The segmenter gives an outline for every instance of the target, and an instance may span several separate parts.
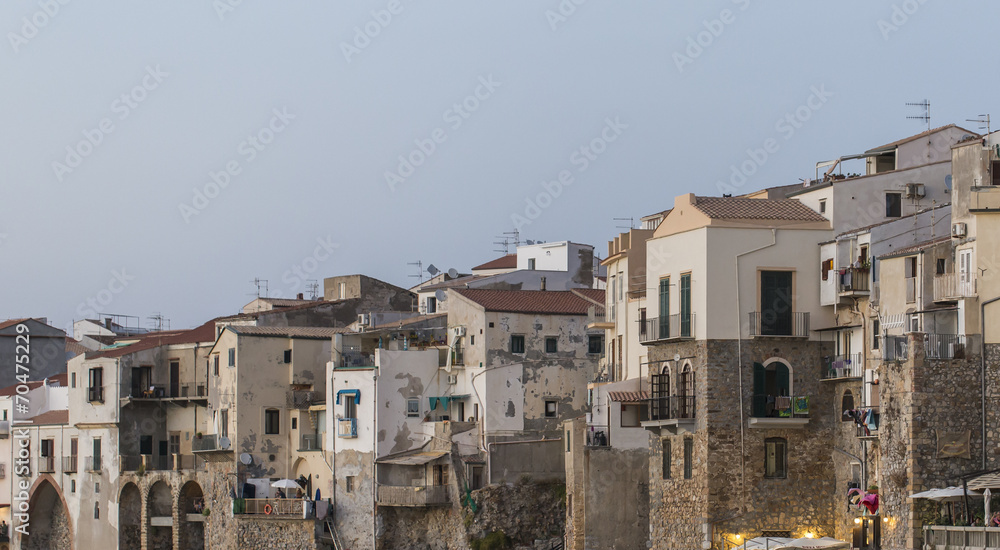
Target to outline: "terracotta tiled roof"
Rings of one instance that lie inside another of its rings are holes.
[[[289,327],[247,326],[231,325],[226,327],[240,335],[257,336],[269,336],[290,337],[313,338],[331,338],[336,334],[349,333],[354,332],[345,327],[330,328],[324,327]]]
[[[36,425],[43,425],[64,424],[68,424],[68,410],[51,410],[36,416],[30,419],[30,422]]]
[[[431,290],[443,289],[463,286],[469,283],[477,280],[486,278],[488,276],[482,275],[468,275],[425,286],[420,289],[423,292]],[[480,269],[479,267],[472,269]]]
[[[317,300],[294,299],[272,298],[262,297],[258,299],[276,306],[282,307],[302,305],[308,302],[316,302]]]
[[[500,290],[464,289],[453,290],[468,299],[484,307],[486,311],[573,315],[587,315],[589,307],[594,307],[594,304],[571,291],[522,291]],[[581,289],[576,291],[592,299],[603,303],[605,298],[605,291],[594,289]]]
[[[608,393],[610,401],[616,402],[631,403],[649,399],[648,393],[644,391],[610,391]]]
[[[517,254],[513,253],[493,260],[472,268],[472,270],[512,269],[516,269],[517,265]]]
[[[913,254],[943,242],[952,240],[950,236],[945,236],[923,242],[888,253],[881,256],[881,258],[888,258]]]
[[[796,200],[790,199],[759,199],[724,197],[695,197],[694,206],[710,218],[717,219],[743,219],[782,220],[812,222],[819,222],[828,221],[823,216]]]
[[[440,318],[447,317],[447,312],[446,312],[421,315],[398,321],[386,323],[372,327],[369,330],[393,329],[399,327],[403,327]]]
[[[65,349],[68,354],[72,354],[72,358],[82,354],[92,351],[90,349],[84,346],[78,341],[72,338],[67,337],[65,341]]]
[[[28,319],[29,318],[19,318],[17,319],[12,319],[0,322],[0,330],[13,326]]]
[[[51,384],[61,387],[66,387],[68,383],[68,375],[65,373],[53,376],[48,379]],[[17,389],[20,384],[15,384],[2,389],[0,389],[0,396],[13,396],[17,391]],[[29,391],[40,387],[43,383],[43,381],[30,381],[25,384],[28,387]]]
[[[110,358],[119,357],[139,351],[150,349],[163,345],[205,342],[212,342],[216,340],[215,321],[210,321],[196,328],[178,332],[174,331],[145,335],[135,343],[116,348],[87,354],[87,359],[100,358]]]
[[[902,144],[931,135],[938,132],[951,128],[956,128],[974,135],[979,135],[974,132],[958,126],[954,124],[950,124],[939,127],[914,135],[895,141],[891,143],[876,147],[865,152],[873,152],[890,149]]]

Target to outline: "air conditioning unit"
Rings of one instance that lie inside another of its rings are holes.
[[[967,227],[966,223],[959,222],[952,224],[952,229],[951,233],[952,237],[965,237],[967,233]]]
[[[925,185],[920,183],[907,183],[906,186],[906,198],[923,198],[925,195]]]
[[[364,326],[368,326],[370,323],[370,315],[368,314],[359,314],[358,317],[358,324]]]
[[[456,385],[458,381],[458,376],[456,375],[448,375],[447,380],[448,384],[451,385]]]
[[[466,335],[466,327],[462,326],[453,327],[453,335],[457,337],[462,337]]]

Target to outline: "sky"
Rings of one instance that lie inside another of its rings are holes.
[[[814,177],[816,162],[860,152],[925,130],[924,109],[905,104],[930,100],[932,127],[955,123],[978,132],[974,118],[996,111],[1000,74],[993,68],[1000,3],[929,0],[828,2],[523,0],[496,2],[389,0],[343,2],[236,0],[188,2],[4,0],[0,10],[0,258],[0,318],[44,317],[60,328],[98,313],[133,314],[144,327],[157,312],[176,330],[235,312],[257,294],[253,279],[267,280],[270,295],[290,297],[308,291],[307,280],[360,272],[407,288],[417,283],[415,262],[463,271],[498,256],[494,241],[517,228],[521,239],[590,243],[601,257],[627,220],[671,208],[675,196],[737,194]]]

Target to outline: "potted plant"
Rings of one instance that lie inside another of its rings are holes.
[[[211,511],[210,508],[206,507],[202,512],[202,515],[206,517],[210,516]]]

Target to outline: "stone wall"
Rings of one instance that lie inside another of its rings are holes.
[[[315,521],[311,519],[262,519],[251,517],[242,516],[235,519],[235,529],[230,535],[239,550],[260,550],[293,549],[313,550],[317,547],[315,537]]]

